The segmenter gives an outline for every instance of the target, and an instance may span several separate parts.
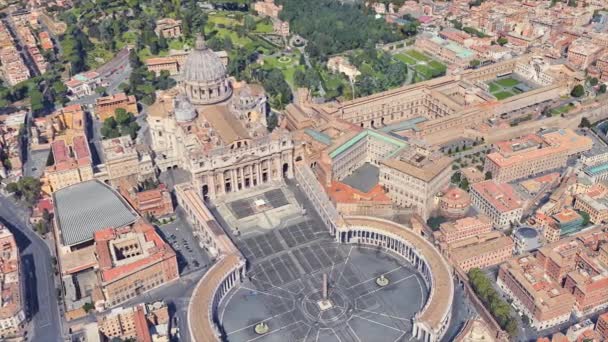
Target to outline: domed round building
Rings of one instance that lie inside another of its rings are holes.
[[[199,35],[196,41],[195,47],[185,60],[184,66],[182,74],[183,79],[182,86],[185,93],[193,105],[209,105],[223,102],[229,99],[232,94],[232,89],[229,81],[227,77],[227,72],[225,66],[215,52],[208,48],[203,37]]]

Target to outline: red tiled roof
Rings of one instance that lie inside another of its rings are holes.
[[[133,272],[137,270],[175,256],[175,252],[166,244],[152,226],[142,221],[134,223],[133,227],[126,227],[122,229],[118,229],[108,228],[95,232],[95,239],[96,249],[103,282],[111,281]],[[111,258],[109,243],[122,231],[126,232],[130,231],[143,234],[146,242],[153,242],[153,247],[148,249],[149,255],[145,258],[139,259],[133,262],[119,266],[114,266]]]
[[[136,310],[134,320],[137,339],[137,342],[152,342],[152,338],[150,334],[147,320],[143,309],[143,305],[139,305]]]
[[[69,159],[67,151],[67,147],[64,141],[62,140],[57,140],[51,144],[51,147],[55,164],[59,164],[65,162],[67,162]]]
[[[474,190],[482,196],[496,209],[501,212],[511,211],[521,207],[522,203],[515,191],[508,183],[496,183],[490,180],[485,182],[476,183],[471,186]]]

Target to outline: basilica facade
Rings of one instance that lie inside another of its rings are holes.
[[[269,133],[266,124],[266,117],[268,108],[266,95],[259,86],[233,82],[228,77],[225,67],[216,54],[206,46],[203,37],[198,37],[195,47],[186,59],[182,73],[182,79],[178,86],[157,96],[157,101],[149,108],[147,120],[149,125],[156,166],[162,170],[181,168],[191,173],[192,182],[206,200],[214,200],[228,193],[236,192],[270,183],[277,183],[293,176],[294,143],[289,132],[279,126]]]

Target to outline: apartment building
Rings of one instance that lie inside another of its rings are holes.
[[[523,212],[523,202],[515,191],[512,186],[506,183],[498,183],[492,180],[471,184],[470,192],[473,205],[477,209],[484,214],[489,217],[496,228],[503,229],[509,228],[512,223],[517,223],[521,219]]]
[[[505,236],[501,231],[491,231],[450,243],[444,253],[454,264],[466,273],[473,268],[484,268],[502,263],[513,256],[514,243],[511,237]]]
[[[601,336],[603,338],[608,341],[608,312],[605,313],[601,314],[598,318],[595,329]]]
[[[594,224],[600,224],[608,221],[608,188],[602,184],[596,184],[587,191],[581,194],[575,196],[574,208],[580,210],[589,214],[589,221]]]
[[[164,341],[163,337],[168,338],[170,319],[168,307],[166,303],[161,301],[149,304],[140,304],[133,307],[119,308],[113,309],[108,314],[97,317],[97,323],[98,329],[102,336],[108,340],[119,339],[124,340],[131,339],[143,342]]]
[[[580,69],[585,69],[597,60],[603,50],[601,46],[594,44],[592,41],[585,38],[578,38],[572,42],[569,48],[567,57],[568,61],[575,66]]]
[[[439,231],[434,234],[436,242],[440,243],[440,245],[446,245],[440,248],[442,250],[446,248],[448,243],[449,244],[459,240],[465,239],[490,232],[492,229],[492,223],[489,218],[483,215],[478,215],[478,216],[462,218],[454,221],[450,221],[440,224]]]
[[[608,307],[608,271],[607,267],[608,255],[608,227],[596,227],[543,247],[538,250],[535,255],[529,255],[511,260],[501,266],[497,283],[513,301],[532,321],[532,326],[538,329],[545,329],[567,321],[571,314],[582,317],[604,309]]]
[[[0,340],[10,340],[14,338],[22,337],[26,318],[24,307],[25,302],[22,291],[23,286],[20,267],[20,260],[19,251],[13,234],[5,227],[0,224],[0,286],[2,290],[2,300],[0,308]]]
[[[532,255],[511,259],[500,266],[497,284],[513,301],[513,305],[524,313],[530,320],[530,325],[537,330],[543,330],[568,321],[574,306],[575,299],[570,293],[556,282],[546,278],[544,269],[538,260]]]

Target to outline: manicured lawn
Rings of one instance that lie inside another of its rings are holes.
[[[255,30],[256,33],[272,33],[273,31],[273,26],[271,23],[263,22],[265,21],[261,21],[257,22]]]
[[[405,63],[405,64],[412,65],[416,63],[417,61],[414,59],[404,54],[400,53],[393,56],[395,57],[395,58]]]
[[[416,71],[424,76],[428,79],[428,78],[432,78],[432,74],[433,70],[427,66],[425,65],[417,65],[414,67]]]
[[[281,70],[284,76],[286,81],[291,87],[296,88],[295,84],[294,83],[294,76],[295,72],[299,69],[303,71],[305,70],[304,66],[296,66],[294,67],[287,68]]]
[[[424,54],[416,50],[408,50],[404,52],[404,53],[415,59],[419,61],[423,61],[427,62],[431,61],[431,58]]]
[[[218,13],[216,13],[208,16],[208,23],[215,24],[213,25],[222,24],[226,26],[231,26],[236,25],[241,23],[237,20],[233,18],[228,17],[228,14]]]
[[[518,80],[511,78],[503,78],[505,79],[501,79],[494,81],[499,85],[505,87],[513,87],[519,84],[520,83]]]
[[[294,81],[294,77],[295,71],[299,69],[303,71],[305,70],[304,67],[299,65],[299,54],[295,53],[287,56],[290,60],[286,62],[279,61],[279,57],[268,57],[264,58],[264,69],[270,70],[271,69],[279,69],[283,74],[286,80],[290,85],[290,86],[295,87]]]
[[[489,91],[492,93],[494,93],[500,90],[501,88],[501,87],[493,82],[489,84]]]
[[[499,100],[505,99],[514,95],[514,94],[509,91],[500,91],[502,92],[494,93],[492,94]]]
[[[217,28],[213,29],[217,31],[217,35],[223,38],[230,37],[233,43],[237,45],[244,46],[252,42],[253,41],[246,36],[239,37],[237,33],[236,32],[229,29],[215,27]]]
[[[445,65],[435,60],[433,60],[428,63],[430,67],[431,67],[437,70],[445,71],[447,68]]]
[[[441,74],[445,73],[447,67],[439,61],[436,60],[416,50],[407,50],[405,52],[393,55],[396,59],[401,61],[408,65],[408,67],[412,68],[417,71],[418,75],[415,79],[416,83],[420,80],[424,80],[429,79]]]

